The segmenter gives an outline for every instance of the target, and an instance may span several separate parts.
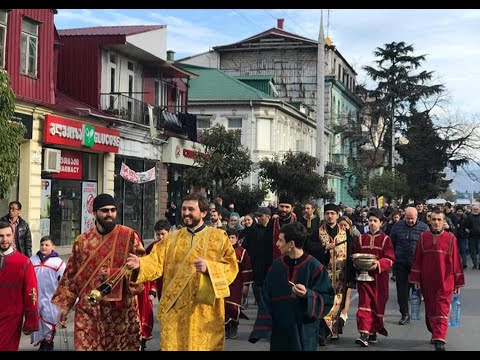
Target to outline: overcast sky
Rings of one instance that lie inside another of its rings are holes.
[[[374,57],[371,52],[387,43],[403,41],[414,46],[416,55],[427,55],[423,70],[435,71],[439,82],[444,83],[451,97],[451,108],[467,114],[480,114],[480,102],[478,98],[480,79],[480,9],[353,9],[323,10],[325,32],[357,72],[359,82],[365,81],[365,75],[361,67],[365,65],[373,65]],[[193,10],[151,9],[144,10],[138,9],[59,9],[54,21],[58,29],[97,26],[158,24],[167,25],[167,49],[176,51],[176,59],[210,50],[213,46],[224,45],[241,40],[276,26],[276,19],[285,18],[284,30],[312,39],[318,39],[320,16],[320,10],[310,9],[303,10],[285,9],[197,9]]]
[[[358,73],[357,81],[362,84],[366,79],[362,67],[366,65],[374,66],[373,50],[387,43],[403,41],[414,46],[414,55],[426,55],[426,60],[421,70],[434,71],[438,79],[437,83],[444,84],[450,95],[450,104],[448,108],[452,113],[458,111],[467,119],[480,114],[479,88],[480,84],[480,9],[329,9],[324,9],[324,33],[330,37],[342,55]],[[204,9],[186,10],[164,9],[59,9],[54,21],[58,29],[98,26],[167,24],[167,49],[175,51],[175,59],[207,51],[215,46],[236,42],[276,26],[278,18],[284,18],[284,30],[315,40],[318,39],[321,11],[313,9],[298,10],[290,9]],[[465,184],[454,188],[466,188]]]

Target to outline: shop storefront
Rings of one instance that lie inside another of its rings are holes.
[[[112,153],[118,153],[120,141],[120,135],[119,131],[96,125],[68,119],[52,115],[45,115],[43,139],[43,157],[42,182],[40,206],[40,232],[42,236],[48,234],[52,235],[56,240],[58,245],[70,245],[78,235],[94,226],[94,221],[92,207],[94,197],[100,192],[104,192],[108,188],[107,183],[114,180],[108,178],[108,169],[113,167],[113,156],[108,156]]]
[[[183,180],[183,174],[185,169],[194,165],[195,154],[198,152],[204,152],[204,145],[180,138],[171,137],[168,144],[164,148],[162,156],[162,161],[165,165],[167,169],[167,185],[168,201],[174,201],[179,206],[181,206],[181,199],[188,194],[189,189]]]

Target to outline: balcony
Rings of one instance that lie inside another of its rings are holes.
[[[325,162],[325,173],[329,173],[333,175],[342,176],[344,175],[345,167],[344,165],[339,164],[332,162]]]
[[[190,134],[196,133],[196,116],[189,114],[179,112],[173,106],[173,111],[166,107],[160,107],[156,106],[150,107],[147,103],[121,93],[101,93],[100,98],[101,110],[112,115],[112,116],[146,126],[150,126],[150,113],[149,108],[151,108],[151,114],[153,118],[153,125],[158,130],[161,135],[180,137],[194,141],[196,141]],[[195,127],[193,131],[189,131],[190,127]]]
[[[346,158],[345,154],[341,153],[334,153],[331,155],[332,159],[332,163],[343,165],[345,165],[345,162]]]

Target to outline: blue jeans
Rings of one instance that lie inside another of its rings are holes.
[[[470,255],[472,259],[473,265],[476,267],[478,264],[478,255],[480,251],[480,239],[478,238],[469,238],[468,243],[469,241],[469,245]]]
[[[469,240],[468,237],[463,237],[465,238],[457,238],[457,242],[460,253],[462,264],[464,268],[467,267],[467,262],[468,244]]]

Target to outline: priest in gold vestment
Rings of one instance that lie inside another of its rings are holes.
[[[155,244],[149,255],[140,258],[132,254],[127,258],[127,265],[132,269],[139,269],[132,272],[131,282],[142,283],[163,276],[163,286],[157,316],[161,330],[161,350],[167,351],[180,350],[224,350],[224,298],[229,297],[229,284],[233,282],[238,272],[238,266],[235,252],[224,230],[206,226],[203,220],[208,210],[208,202],[201,194],[190,194],[183,199],[181,212],[185,227],[169,234],[164,241]]]

